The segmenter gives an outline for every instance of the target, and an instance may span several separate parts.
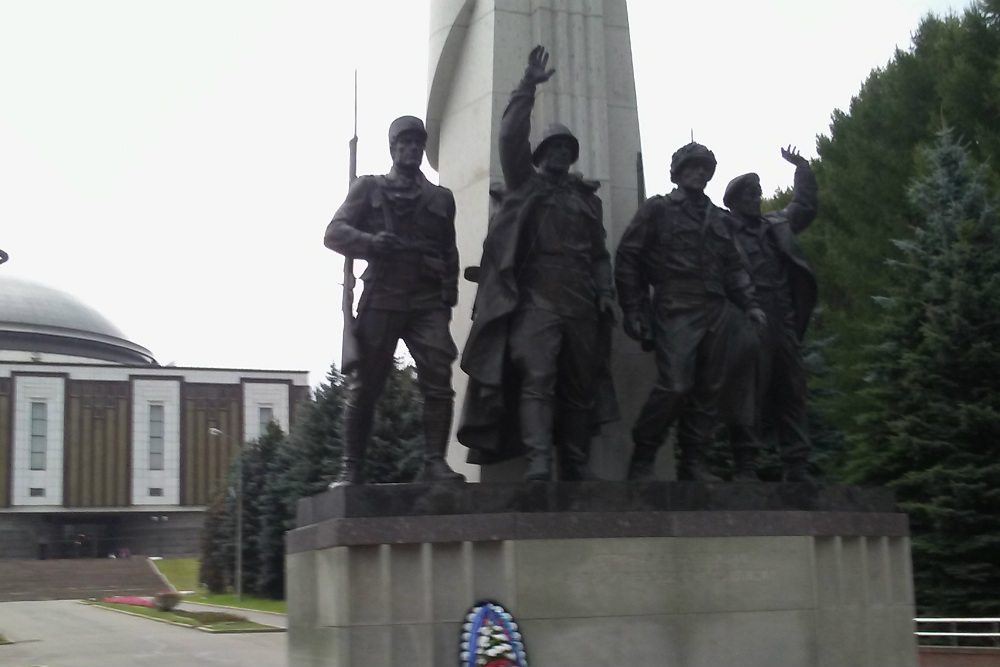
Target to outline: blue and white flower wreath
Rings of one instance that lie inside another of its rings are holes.
[[[526,656],[521,634],[511,614],[499,604],[490,600],[480,600],[469,610],[462,628],[460,657],[460,667],[528,667]]]

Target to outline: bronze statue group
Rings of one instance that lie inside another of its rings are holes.
[[[612,333],[621,320],[626,334],[654,354],[658,378],[633,427],[628,480],[653,480],[656,455],[672,426],[677,427],[678,480],[717,481],[703,461],[719,421],[728,424],[735,465],[734,481],[754,481],[763,423],[777,438],[786,482],[809,482],[806,375],[799,347],[816,300],[816,282],[795,237],[814,220],[817,209],[817,184],[807,161],[789,146],[781,155],[796,168],[793,201],[780,211],[762,215],[760,178],[752,172],[733,179],[726,188],[723,210],[703,193],[716,168],[715,154],[697,142],[682,146],[672,157],[670,177],[676,189],[645,201],[625,231],[613,261],[607,246],[598,184],[570,171],[581,149],[571,130],[557,122],[545,128],[534,147],[528,138],[536,88],[554,76],[544,47],[531,50],[525,72],[504,113],[498,141],[504,183],[490,189],[494,204],[478,272],[473,321],[460,366],[470,376],[457,439],[470,449],[469,463],[490,464],[525,455],[528,481],[596,479],[588,464],[590,441],[600,425],[619,416],[609,367]],[[427,181],[420,170],[427,134],[420,119],[405,115],[392,123],[388,134],[393,166],[388,175],[357,178],[325,232],[327,248],[368,262],[354,330],[360,359],[348,375],[344,447],[339,475],[331,487],[364,484],[363,463],[377,399],[391,368],[396,342],[402,338],[413,358],[424,403],[425,450],[418,482],[463,481],[444,461],[455,404],[450,376],[458,351],[448,328],[457,299],[459,266],[455,238],[455,199],[450,191]]]

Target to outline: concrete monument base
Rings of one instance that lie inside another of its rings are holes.
[[[784,484],[735,484],[587,482],[546,484],[390,485],[347,488],[326,492],[299,502],[298,528],[287,534],[289,665],[343,667],[442,667],[458,664],[459,638],[466,610],[480,598],[494,598],[514,614],[520,625],[531,667],[688,667],[917,666],[908,523],[889,495],[881,490]]]

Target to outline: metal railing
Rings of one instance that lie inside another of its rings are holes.
[[[915,633],[920,646],[985,647],[1000,648],[1000,618],[951,618],[943,617],[939,618],[919,617],[914,619],[917,629]]]

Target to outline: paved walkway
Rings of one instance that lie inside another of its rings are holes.
[[[0,665],[7,667],[42,665],[49,667],[203,667],[284,667],[287,663],[287,633],[212,634],[151,621],[69,601],[0,602],[0,630],[16,644],[0,646]]]

